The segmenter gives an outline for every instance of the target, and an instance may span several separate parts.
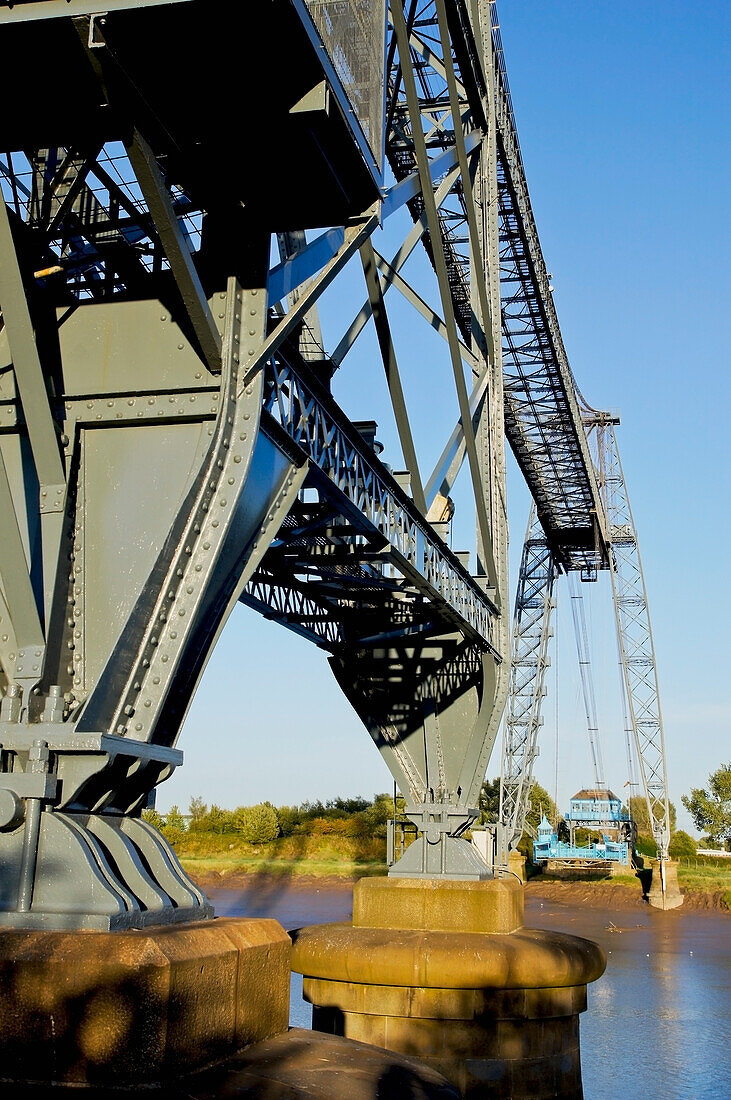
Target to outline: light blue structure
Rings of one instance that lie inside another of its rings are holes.
[[[602,842],[586,847],[560,842],[552,826],[544,814],[538,829],[538,838],[534,843],[533,859],[536,864],[547,859],[575,862],[617,862],[625,865],[629,865],[629,848],[628,843],[613,841],[604,835]]]
[[[629,821],[629,813],[621,808],[621,800],[612,791],[608,789],[582,789],[573,796],[570,803],[570,810],[565,816],[566,821],[573,827],[600,827],[617,828],[621,823]]]

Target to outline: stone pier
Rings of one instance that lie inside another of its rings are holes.
[[[656,908],[667,910],[677,908],[683,904],[683,896],[680,891],[678,881],[678,861],[668,860],[662,862],[657,859],[650,859],[650,865],[652,876],[648,899],[649,904]]]
[[[292,968],[304,975],[304,995],[313,1005],[313,1028],[345,1036],[419,1058],[457,1086],[462,1097],[488,1100],[582,1100],[578,1014],[586,1008],[586,985],[604,973],[605,953],[595,943],[567,935],[523,927],[523,889],[514,878],[484,881],[363,879],[355,889],[353,923],[307,927],[293,934]]]

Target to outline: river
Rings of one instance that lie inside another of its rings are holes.
[[[525,925],[568,932],[598,941],[609,955],[605,975],[589,987],[589,1008],[581,1017],[582,1066],[585,1100],[731,1100],[731,918],[721,913],[676,910],[666,913],[649,908],[617,910],[579,907],[527,895]],[[237,889],[215,889],[207,891],[219,916],[273,916],[286,928],[351,918],[351,887],[265,880]],[[311,1009],[302,999],[302,978],[292,975],[291,1025],[311,1027]]]

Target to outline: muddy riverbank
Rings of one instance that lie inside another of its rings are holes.
[[[228,870],[221,872],[193,873],[194,880],[205,892],[221,889],[249,892],[259,888],[267,896],[271,896],[286,887],[288,891],[342,894],[349,897],[358,876],[325,875],[321,876],[235,870]],[[567,882],[544,881],[538,876],[526,884],[526,906],[534,898],[546,899],[557,902],[585,907],[621,910],[641,910],[648,907],[639,884],[571,881]],[[684,890],[684,911],[711,911],[730,916],[725,891]]]

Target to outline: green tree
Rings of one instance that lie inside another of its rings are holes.
[[[696,828],[707,831],[709,835],[720,842],[731,838],[731,761],[719,768],[709,776],[708,782],[710,790],[703,789],[691,789],[691,795],[682,797],[683,804],[692,816]]]
[[[142,817],[145,821],[156,829],[161,830],[165,825],[165,819],[155,808],[147,808],[142,811]]]
[[[652,837],[653,833],[650,823],[647,805],[647,801],[644,795],[632,796],[629,800],[629,805],[630,817],[636,824],[638,835],[645,837]],[[671,833],[675,831],[677,815],[675,805],[671,801],[669,805],[670,827]]]
[[[260,844],[271,842],[279,836],[279,822],[276,808],[270,803],[266,802],[249,807],[242,807],[235,811],[234,818],[235,827],[249,843]]]
[[[191,819],[189,825],[189,829],[196,832],[205,830],[206,819],[208,814],[208,807],[201,797],[196,796],[191,799],[189,805],[189,812]]]
[[[165,826],[169,831],[177,833],[185,831],[186,826],[186,822],[177,805],[173,805],[165,818]]]
[[[678,830],[671,837],[668,851],[672,859],[685,858],[694,858],[697,853],[696,842],[692,839],[688,833],[682,830]]]
[[[361,812],[368,832],[372,837],[386,837],[387,823],[394,815],[394,800],[392,795],[384,793],[374,795],[373,802]],[[397,799],[397,811],[402,813],[403,807],[402,799]]]
[[[555,803],[544,788],[534,779],[530,788],[528,809],[525,822],[536,830],[544,813],[551,823],[557,820],[557,809]]]
[[[277,807],[277,813],[281,835],[284,837],[289,837],[293,834],[297,826],[301,825],[303,818],[300,808],[297,806],[285,806]]]
[[[497,777],[491,781],[486,779],[483,783],[478,798],[478,805],[480,812],[480,824],[495,823],[498,819],[500,794],[500,779]]]

